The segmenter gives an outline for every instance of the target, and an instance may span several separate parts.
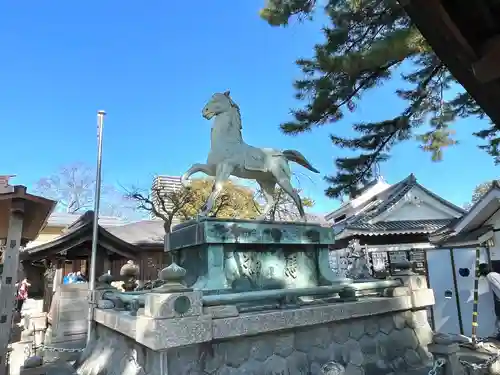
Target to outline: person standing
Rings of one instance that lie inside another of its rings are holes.
[[[28,297],[28,288],[32,285],[28,282],[27,278],[25,278],[20,282],[16,283],[17,288],[18,287],[16,295],[16,311],[20,314],[21,314],[22,308],[24,303]]]
[[[496,326],[497,330],[495,338],[500,341],[500,274],[492,271],[489,265],[485,263],[480,263],[478,271],[480,277],[485,277],[493,293],[494,299],[494,310],[496,317]]]

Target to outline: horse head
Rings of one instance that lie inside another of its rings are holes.
[[[207,104],[203,107],[202,111],[202,115],[205,119],[209,120],[223,113],[230,112],[234,113],[232,120],[232,122],[236,124],[240,131],[242,127],[241,122],[241,118],[240,109],[238,105],[234,102],[230,96],[230,92],[228,91],[222,93],[215,93],[211,98]]]

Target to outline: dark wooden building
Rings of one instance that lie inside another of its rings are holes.
[[[99,225],[96,270],[96,277],[108,271],[118,280],[120,269],[128,260],[134,260],[140,267],[140,280],[147,280],[157,279],[158,270],[170,263],[167,255],[164,251],[164,235],[163,222],[155,220],[147,220],[123,225],[107,227]],[[93,212],[89,211],[84,214],[75,222],[66,228],[62,235],[53,240],[24,250],[20,256],[24,271],[27,276],[32,281],[31,296],[42,295],[43,291],[53,286],[47,284],[52,283],[50,270],[60,269],[59,275],[65,275],[71,272],[80,271],[89,276],[90,258],[92,242]]]

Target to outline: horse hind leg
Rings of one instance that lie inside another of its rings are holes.
[[[274,196],[276,181],[274,180],[256,180],[259,185],[266,201],[266,203],[262,212],[257,218],[259,220],[264,220],[274,205]]]
[[[306,218],[305,212],[302,203],[301,199],[299,195],[293,187],[290,181],[290,176],[285,173],[285,171],[280,172],[281,170],[280,168],[276,174],[273,172],[279,186],[291,197],[295,204],[299,212],[301,218],[304,219]]]

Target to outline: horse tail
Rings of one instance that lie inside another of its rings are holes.
[[[299,152],[295,150],[286,150],[282,151],[283,156],[288,160],[296,163],[315,173],[320,173],[317,169],[313,167],[303,155]]]

